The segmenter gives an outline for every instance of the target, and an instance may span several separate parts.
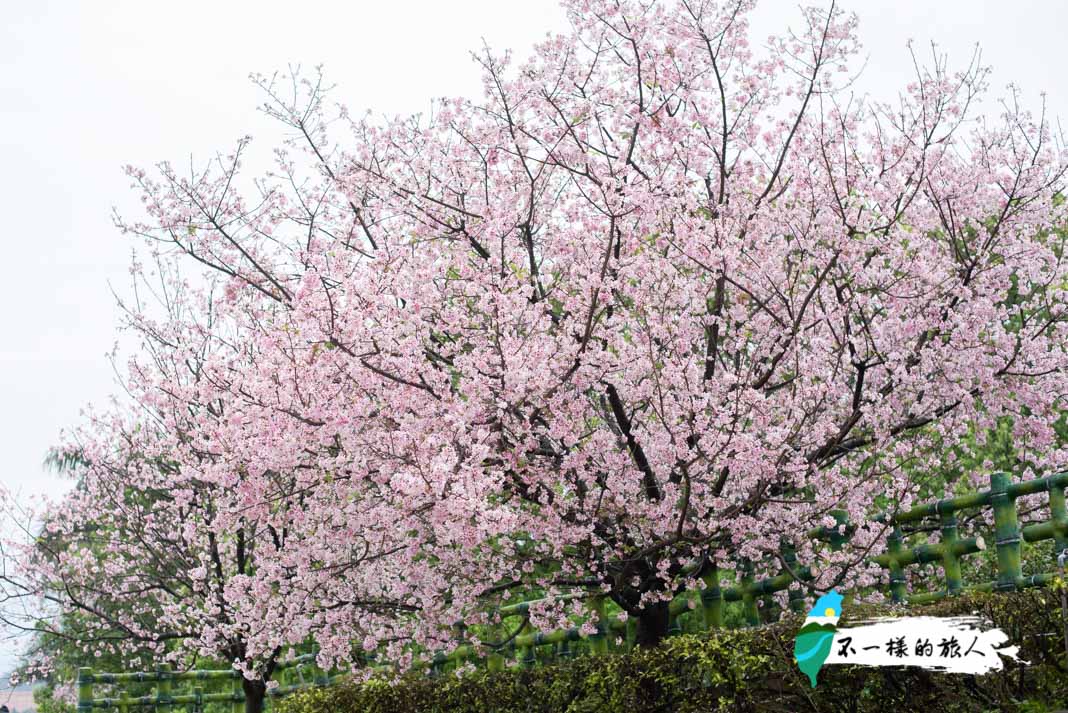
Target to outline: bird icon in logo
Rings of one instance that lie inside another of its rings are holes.
[[[837,629],[837,623],[841,613],[842,596],[833,590],[818,598],[808,615],[803,626],[795,638],[794,657],[800,670],[809,677],[812,687],[817,686],[817,674],[830,653]]]

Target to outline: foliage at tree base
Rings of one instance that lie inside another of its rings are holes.
[[[410,676],[394,684],[379,680],[310,691],[287,699],[279,708],[285,713],[603,713],[743,711],[776,712],[960,712],[1012,711],[1030,713],[1060,708],[1068,698],[1068,679],[1059,596],[1047,590],[996,595],[980,594],[957,597],[928,607],[892,610],[888,607],[858,606],[844,613],[841,625],[878,615],[917,615],[950,616],[977,613],[989,618],[1020,647],[1023,665],[1006,659],[1004,670],[980,676],[936,673],[913,668],[869,668],[857,666],[827,666],[819,673],[819,684],[814,690],[792,661],[792,644],[802,619],[794,616],[772,626],[673,637],[655,649],[582,657],[551,666],[493,673],[480,671],[461,676],[449,674],[436,678]]]

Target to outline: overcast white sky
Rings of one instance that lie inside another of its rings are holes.
[[[495,48],[511,47],[520,57],[547,31],[563,28],[563,14],[554,0],[414,0],[387,2],[306,0],[299,4],[269,0],[108,1],[36,0],[4,3],[0,35],[0,202],[5,228],[0,285],[0,446],[4,456],[0,482],[26,493],[61,494],[64,484],[41,469],[42,458],[63,427],[77,423],[82,405],[102,403],[116,388],[106,354],[115,342],[116,313],[108,284],[125,289],[131,244],[111,226],[111,206],[135,217],[139,205],[119,167],[127,162],[147,166],[161,159],[205,158],[248,133],[258,138],[251,150],[268,152],[275,126],[255,110],[259,97],[247,78],[250,71],[267,73],[291,63],[324,64],[337,98],[356,113],[368,108],[387,115],[425,110],[430,96],[477,95],[480,76],[467,55],[485,39]],[[1052,112],[1068,122],[1068,74],[1065,70],[1063,33],[1068,24],[1068,2],[1053,0],[846,0],[842,5],[858,13],[868,63],[859,88],[888,99],[912,77],[905,41],[938,42],[954,64],[966,63],[976,42],[982,46],[984,61],[994,67],[992,89],[999,94],[1010,81],[1022,86],[1026,102],[1037,108],[1040,92],[1046,92]],[[755,18],[755,40],[798,22],[798,5],[788,0],[763,0]],[[0,652],[0,671],[10,661]]]

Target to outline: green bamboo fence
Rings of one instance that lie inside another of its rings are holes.
[[[1048,585],[1057,574],[1053,571],[1026,576],[1022,572],[1022,544],[1054,540],[1052,567],[1058,553],[1068,548],[1068,512],[1065,495],[1068,472],[1016,483],[1006,473],[993,473],[987,490],[922,504],[903,512],[880,515],[873,520],[888,528],[886,551],[869,559],[887,571],[887,587],[893,603],[923,604],[968,591],[1008,591]],[[585,634],[579,626],[547,632],[532,630],[527,613],[539,599],[496,608],[497,621],[518,620],[519,632],[500,646],[467,644],[468,631],[457,629],[457,645],[451,652],[438,654],[417,665],[434,675],[470,664],[494,670],[538,665],[540,661],[607,652],[616,648],[618,639],[624,649],[633,646],[636,622],[609,615],[604,596],[575,593],[561,598],[567,601],[584,600],[593,633]],[[236,713],[244,703],[239,673],[234,670],[101,674],[84,667],[79,674],[79,713],[98,709],[115,709],[124,712],[141,709],[201,711],[209,702],[228,702]],[[778,575],[756,579],[752,562],[738,562],[733,586],[722,587],[720,569],[703,573],[703,589],[678,595],[669,605],[669,635],[688,630],[721,628],[726,625],[725,606],[733,604],[747,627],[761,624],[760,605],[768,612],[774,609],[773,595],[786,590],[790,610],[803,613],[808,599],[797,581],[814,579],[813,568],[799,564],[794,549],[784,544],[779,555],[786,566]],[[989,508],[993,512],[993,529],[987,532],[996,550],[996,575],[993,580],[966,585],[963,580],[961,561],[987,549],[986,536],[960,537],[960,514],[971,515],[973,520]],[[321,671],[306,679],[302,672],[315,658],[309,654],[279,667],[285,682],[267,693],[273,699],[304,688],[329,684],[333,680]],[[835,512],[836,526],[816,528],[806,534],[833,550],[841,548],[855,531],[843,512]],[[1047,492],[1050,519],[1020,527],[1017,505],[1018,498]],[[929,565],[942,568],[944,589],[909,593],[909,568]],[[152,696],[126,696],[123,686],[156,682]],[[95,698],[94,684],[114,684],[121,692],[117,698]],[[933,544],[907,544],[918,532],[939,531],[940,541]],[[207,684],[229,689],[206,693],[192,684]],[[185,690],[179,694],[171,689],[179,683]]]
[[[165,667],[149,672],[99,673],[88,667],[81,667],[78,674],[78,713],[89,713],[94,710],[111,710],[123,713],[148,710],[189,713],[203,713],[210,704],[220,704],[214,708],[231,713],[243,713],[245,697],[241,683],[242,674],[236,669],[173,671]],[[275,670],[279,685],[266,691],[266,701],[276,699],[303,689],[330,685],[338,677],[329,675],[314,665],[315,654],[306,654],[278,665]],[[136,688],[151,688],[150,694],[132,695],[131,689]],[[101,686],[109,687],[113,695],[97,697]]]
[[[1006,473],[993,473],[988,490],[922,504],[900,513],[880,515],[873,520],[888,527],[886,551],[869,559],[885,569],[891,601],[901,604],[925,604],[967,591],[1007,591],[1044,586],[1053,580],[1057,554],[1068,547],[1068,512],[1065,495],[1068,472],[1014,484]],[[714,570],[703,575],[704,589],[679,595],[669,605],[669,635],[683,631],[680,619],[687,618],[691,630],[725,627],[724,606],[735,603],[746,626],[761,624],[761,609],[773,610],[773,595],[787,590],[789,610],[805,612],[808,599],[796,580],[812,580],[816,574],[811,567],[799,566],[794,549],[784,544],[780,553],[786,565],[778,575],[755,580],[752,562],[739,562],[734,572],[736,585],[722,588],[720,571]],[[591,597],[587,603],[590,621],[596,623],[596,634],[584,636],[578,627],[550,632],[531,631],[528,625],[511,643],[499,648],[484,646],[484,657],[470,644],[432,658],[427,667],[435,674],[470,663],[500,669],[506,666],[529,666],[538,661],[539,652],[544,649],[548,659],[609,650],[609,642],[619,636],[625,648],[633,645],[633,622],[604,617],[604,599]],[[964,586],[961,564],[964,559],[985,550],[990,540],[996,548],[996,579]],[[1054,550],[1049,572],[1026,576],[1022,572],[1022,544],[1054,540]],[[843,546],[855,530],[842,511],[834,511],[835,526],[812,529],[806,534],[835,551]],[[932,564],[942,568],[944,588],[937,591],[908,593],[908,570],[914,566]],[[1017,498],[1047,492],[1051,519],[1021,527],[1018,520]],[[959,513],[980,515],[986,509],[992,510],[994,526],[988,536],[960,537]],[[910,535],[923,529],[939,531],[942,540],[934,544],[906,545]],[[524,615],[537,600],[498,608],[499,620]],[[576,594],[568,598],[581,599],[586,595]]]

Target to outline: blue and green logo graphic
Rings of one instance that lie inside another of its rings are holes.
[[[813,688],[817,686],[817,674],[831,652],[837,630],[838,619],[841,615],[842,596],[833,590],[818,599],[806,618],[805,623],[795,639],[794,656],[800,670],[808,676]]]

